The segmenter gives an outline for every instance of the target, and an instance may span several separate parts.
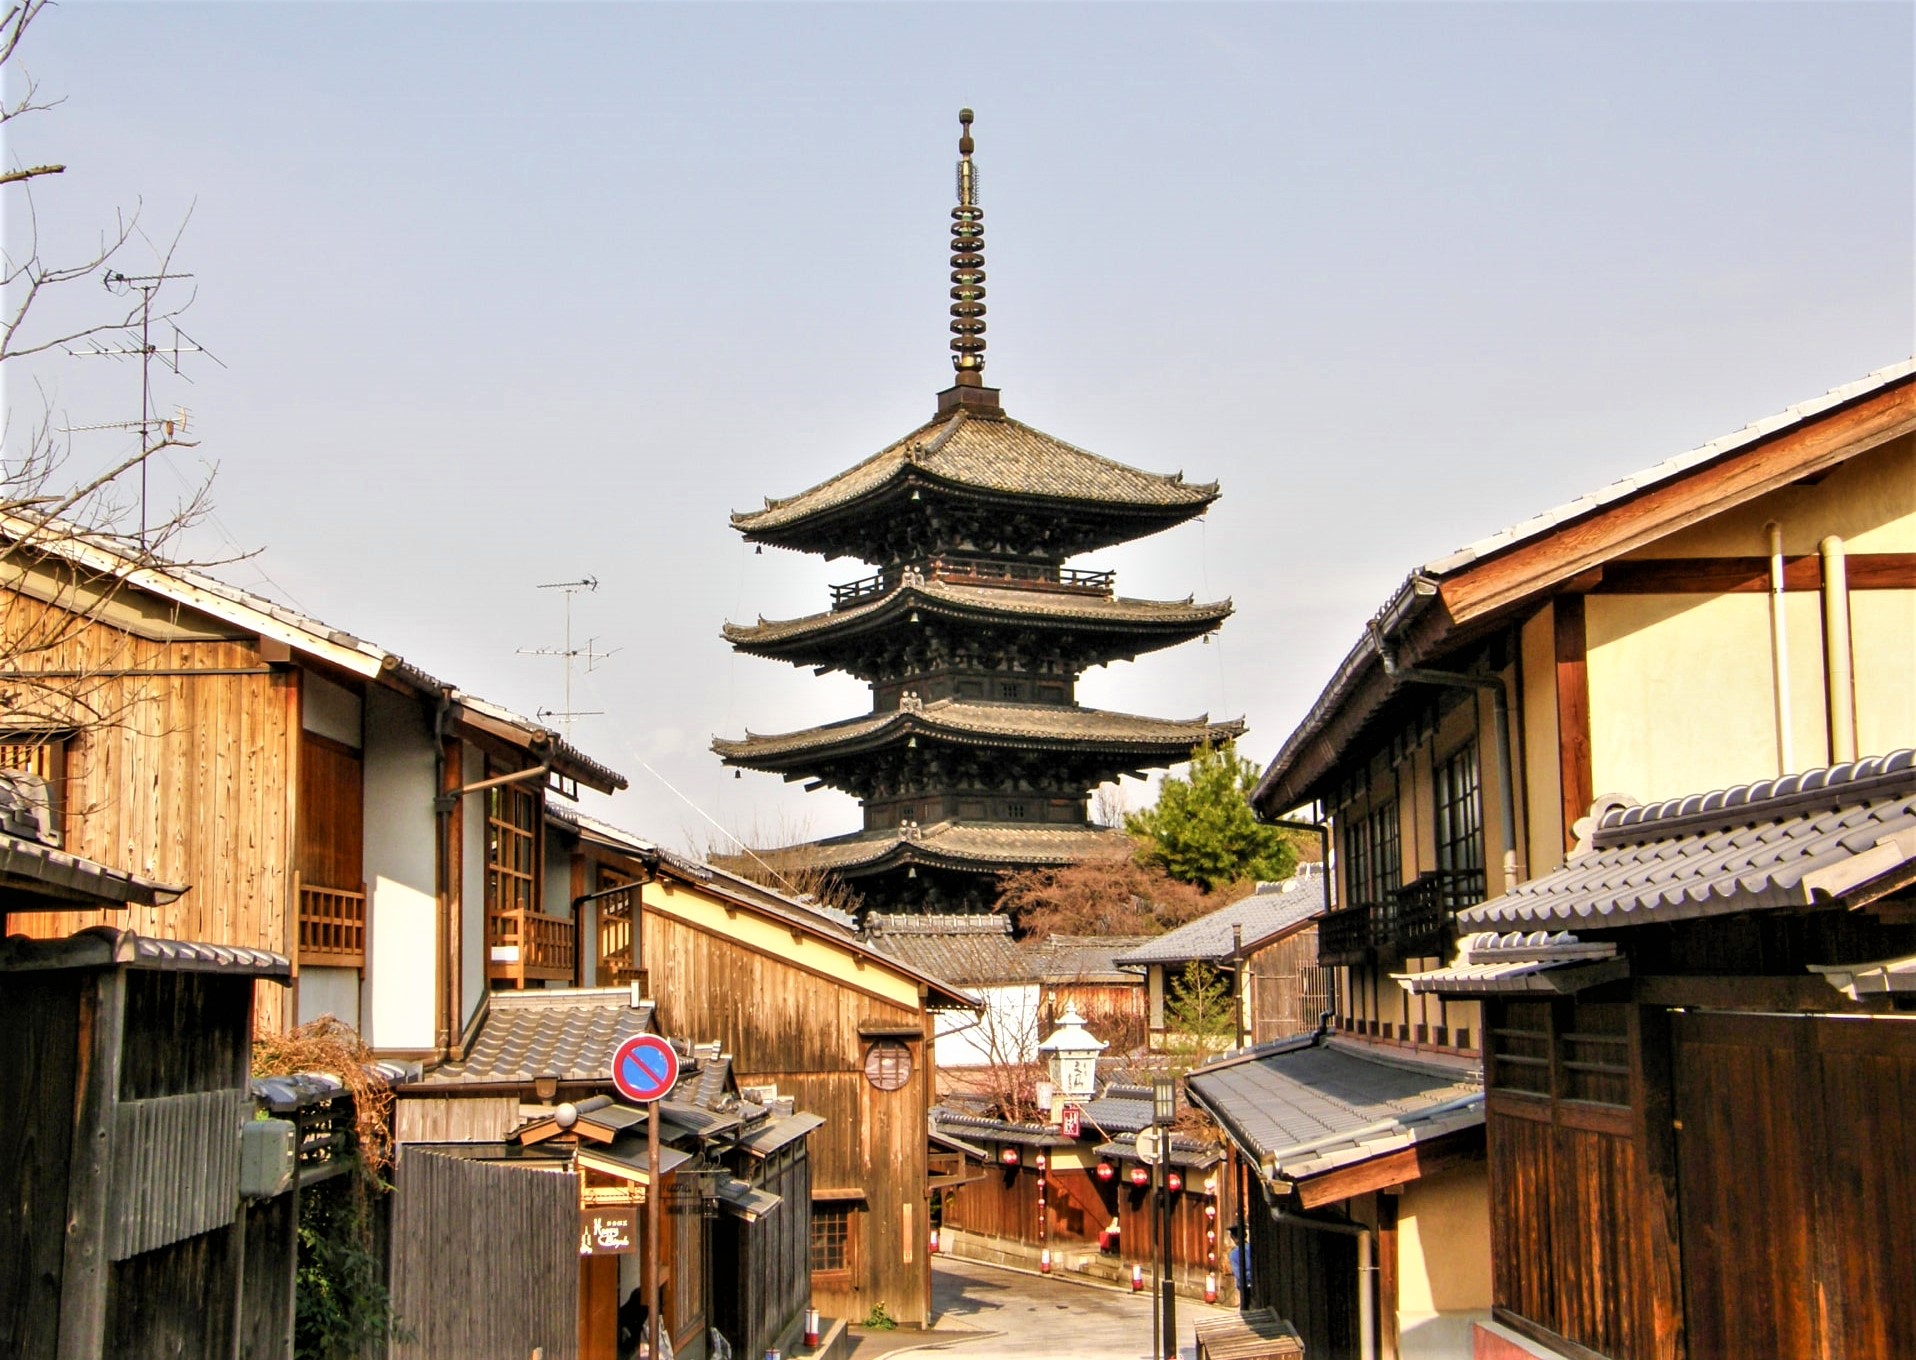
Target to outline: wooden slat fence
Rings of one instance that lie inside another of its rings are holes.
[[[399,1321],[413,1339],[392,1346],[393,1360],[524,1360],[542,1347],[545,1360],[578,1360],[580,1288],[577,1179],[571,1172],[463,1158],[416,1146],[404,1146],[396,1171],[393,1207],[392,1294]]]
[[[364,967],[367,898],[362,885],[357,891],[309,884],[301,880],[298,885],[299,958],[301,962],[329,966]]]
[[[109,1259],[118,1261],[233,1223],[239,1201],[240,1130],[251,1114],[252,1102],[246,1090],[228,1089],[121,1102],[116,1107]]]

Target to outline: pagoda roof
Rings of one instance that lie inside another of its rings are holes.
[[[854,877],[914,865],[973,871],[1057,866],[1097,858],[1119,858],[1133,853],[1131,838],[1116,830],[1085,825],[1053,826],[950,821],[925,826],[863,833],[812,843],[804,847],[806,859],[818,867]]]
[[[750,537],[778,540],[787,536],[780,533],[864,500],[871,500],[915,477],[963,492],[1171,513],[1170,523],[1199,513],[1218,497],[1217,483],[1186,484],[1181,476],[1149,473],[1093,454],[1008,417],[959,409],[930,421],[852,468],[789,498],[768,498],[763,510],[732,514],[733,526]]]
[[[924,734],[957,744],[1065,748],[1128,749],[1146,755],[1185,752],[1205,743],[1233,739],[1245,729],[1242,720],[1211,722],[1205,714],[1193,719],[1165,719],[1054,705],[943,699],[784,734],[761,735],[748,732],[744,740],[715,739],[711,748],[729,763],[776,769],[822,752],[880,748],[908,736]]]
[[[935,578],[920,584],[903,586],[866,604],[785,620],[760,620],[756,625],[724,625],[725,640],[746,651],[782,652],[809,642],[821,644],[893,622],[897,616],[916,608],[954,619],[983,622],[1003,620],[1026,625],[1051,625],[1124,634],[1134,631],[1171,632],[1177,641],[1220,624],[1233,610],[1232,602],[1156,601],[1066,592],[952,584]]]

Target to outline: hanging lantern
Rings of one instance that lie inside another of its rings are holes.
[[[1100,1181],[1109,1182],[1116,1176],[1116,1169],[1112,1163],[1106,1160],[1102,1160],[1096,1165],[1095,1174]]]
[[[1048,1165],[1047,1154],[1041,1150],[1036,1154],[1035,1163],[1036,1168],[1041,1172],[1046,1170]]]
[[[1207,1273],[1204,1292],[1204,1302],[1212,1304],[1216,1303],[1218,1294],[1217,1277],[1215,1273]]]
[[[1142,1292],[1144,1286],[1143,1265],[1134,1263],[1131,1275],[1131,1288],[1133,1293]]]
[[[1040,1267],[1041,1273],[1048,1274],[1052,1271],[1051,1251],[1047,1246],[1041,1250]]]
[[[1134,1186],[1143,1187],[1148,1186],[1150,1179],[1150,1174],[1147,1168],[1143,1166],[1137,1166],[1132,1168],[1129,1174],[1130,1181]]]
[[[1020,1157],[1016,1147],[1006,1146],[1001,1150],[1000,1157],[1002,1164],[1008,1167],[1015,1167],[1019,1165]]]
[[[1204,1209],[1205,1217],[1209,1220],[1213,1220],[1216,1218],[1217,1210],[1214,1202],[1207,1202]]]
[[[1169,1171],[1166,1178],[1166,1188],[1171,1192],[1175,1193],[1181,1191],[1183,1184],[1180,1174],[1175,1171]]]

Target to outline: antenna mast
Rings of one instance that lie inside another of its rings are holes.
[[[104,288],[119,297],[138,291],[141,297],[138,344],[66,346],[66,352],[73,357],[139,358],[141,371],[140,410],[138,420],[68,428],[67,433],[105,429],[138,429],[140,455],[140,524],[138,540],[143,552],[148,547],[148,458],[164,447],[194,447],[176,436],[185,433],[187,414],[182,406],[173,420],[157,421],[152,412],[151,362],[159,355],[177,376],[184,378],[179,366],[180,354],[204,354],[222,367],[227,366],[170,322],[174,333],[171,347],[156,347],[151,340],[152,300],[167,281],[194,278],[190,273],[131,276],[109,269],[102,278]],[[157,424],[163,436],[153,443],[151,432]]]
[[[577,593],[598,591],[599,583],[596,577],[587,576],[575,581],[539,584],[536,589],[562,591],[564,603],[564,640],[561,648],[519,648],[519,655],[559,657],[564,665],[563,707],[559,710],[539,709],[534,716],[540,719],[558,718],[564,738],[571,742],[573,720],[578,717],[603,715],[603,710],[575,710],[572,706],[572,683],[575,660],[584,658],[587,674],[596,669],[597,663],[614,655],[621,649],[601,652],[596,647],[597,637],[588,638],[583,647],[575,647],[572,640],[572,600]]]

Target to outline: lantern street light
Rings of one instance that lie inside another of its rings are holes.
[[[1159,1292],[1160,1302],[1157,1312],[1162,1327],[1161,1356],[1173,1358],[1178,1356],[1174,1285],[1170,1244],[1172,1219],[1170,1194],[1162,1192],[1157,1197],[1160,1252]],[[1154,1169],[1163,1168],[1167,1175],[1159,1184],[1173,1191],[1181,1187],[1181,1179],[1168,1171],[1173,1137],[1170,1129],[1176,1118],[1176,1080],[1170,1074],[1158,1074],[1153,1081],[1153,1122],[1161,1131],[1160,1155]]]

